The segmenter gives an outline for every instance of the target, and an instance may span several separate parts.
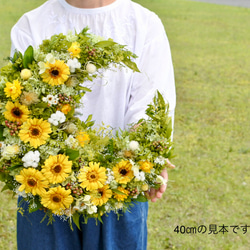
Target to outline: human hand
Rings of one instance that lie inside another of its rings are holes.
[[[166,168],[164,169],[163,170],[160,175],[162,176],[166,183],[167,184],[162,184],[159,189],[157,189],[151,188],[148,192],[148,198],[153,202],[155,202],[162,197],[163,193],[166,191],[168,178],[168,174]],[[168,160],[167,161],[167,167],[174,168],[176,167]]]

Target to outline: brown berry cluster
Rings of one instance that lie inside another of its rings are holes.
[[[79,196],[83,194],[83,189],[78,185],[74,183],[68,183],[65,188],[67,190],[69,190],[70,189],[72,193]]]
[[[6,127],[8,127],[10,131],[10,135],[12,136],[14,135],[18,135],[20,128],[22,124],[21,122],[13,122],[6,120],[5,119],[5,123]]]
[[[160,140],[158,141],[154,141],[152,144],[152,145],[156,152],[157,151],[162,151],[168,148],[168,147],[165,142],[164,140]]]

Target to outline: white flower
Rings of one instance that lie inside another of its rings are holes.
[[[110,184],[113,180],[114,182],[114,174],[112,170],[108,169],[107,170],[108,174],[107,172],[107,180],[105,184]]]
[[[165,165],[166,161],[166,158],[165,158],[161,156],[160,156],[156,158],[155,159],[154,161],[156,164]]]
[[[90,198],[91,200],[91,196],[89,195],[85,195],[82,200],[83,200],[84,203],[89,206],[90,204],[91,206]]]
[[[43,62],[38,62],[38,65],[40,69],[39,74],[41,74],[45,72],[46,70],[46,64]]]
[[[24,189],[21,193],[21,191],[19,191],[19,189],[21,185],[19,186],[17,186],[14,192],[19,196],[24,197],[22,198],[27,198],[28,195],[27,194]]]
[[[50,118],[49,117],[48,122],[54,125],[54,126],[58,126],[61,123],[65,122],[66,118],[66,116],[60,111],[56,111],[56,113],[52,114]]]
[[[51,64],[55,64],[56,61],[54,56],[50,53],[46,55],[46,61]]]
[[[87,207],[87,212],[90,214],[96,213],[97,211],[97,207],[94,205],[90,206]]]
[[[20,149],[18,145],[7,145],[9,146],[5,146],[2,151],[2,157],[8,160],[9,160],[20,152]]]
[[[115,204],[115,208],[118,209],[122,209],[123,207],[123,203],[121,202],[119,202]]]
[[[22,161],[24,162],[23,166],[27,168],[28,167],[34,167],[34,168],[38,167],[38,164],[40,160],[40,155],[39,151],[35,150],[37,151],[30,151],[23,156]]]
[[[75,71],[75,69],[80,69],[81,67],[81,63],[77,60],[79,59],[75,58],[73,59],[69,59],[67,63],[67,64],[69,68],[71,73],[74,73]]]
[[[74,123],[70,123],[66,126],[66,130],[65,128],[66,132],[69,132],[67,133],[71,134],[75,133],[78,129],[76,125]]]
[[[74,36],[71,30],[70,30],[66,36],[66,40],[70,42],[75,42],[77,40],[77,36],[75,34]]]
[[[131,141],[129,144],[129,149],[133,151],[135,151],[139,149],[139,143],[136,141]]]
[[[89,62],[86,66],[86,71],[87,69],[88,73],[92,74],[96,72],[96,66],[94,64],[90,63]]]
[[[161,185],[166,185],[167,184],[167,180],[162,177],[163,176],[158,175],[156,179],[156,182],[160,184]]]
[[[135,176],[137,176],[139,173],[139,166],[135,164],[132,164],[132,168],[131,168]]]
[[[50,94],[48,95],[47,96],[42,98],[43,101],[49,103],[50,105],[54,105],[58,104],[58,101],[59,99],[57,95],[54,96]]]
[[[65,145],[71,148],[76,148],[77,147],[79,142],[78,143],[78,139],[77,141],[71,134],[65,141]]]
[[[145,173],[143,171],[139,172],[136,176],[135,174],[135,180],[138,181],[144,181],[145,179]]]

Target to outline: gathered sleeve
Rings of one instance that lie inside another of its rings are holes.
[[[169,42],[162,24],[158,17],[153,20],[148,20],[149,28],[145,38],[145,42],[141,48],[141,52],[137,62],[139,69],[142,73],[135,73],[132,78],[130,97],[126,113],[125,120],[126,124],[130,124],[135,122],[139,119],[143,117],[145,118],[145,110],[150,102],[151,103],[153,98],[158,90],[163,96],[166,102],[168,102],[170,107],[170,115],[172,118],[172,124],[174,124],[174,114],[176,103],[176,96],[174,74]]]

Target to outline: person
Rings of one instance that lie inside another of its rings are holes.
[[[70,30],[80,32],[85,26],[89,27],[89,32],[107,38],[111,38],[116,42],[125,45],[139,57],[135,60],[141,73],[135,73],[125,69],[105,72],[103,78],[91,83],[92,92],[86,94],[83,98],[82,120],[92,113],[96,124],[103,123],[117,129],[124,129],[130,124],[145,116],[145,110],[158,89],[170,104],[170,114],[174,120],[174,114],[176,98],[173,67],[169,43],[162,22],[156,14],[136,3],[129,0],[48,0],[39,7],[23,15],[11,30],[12,54],[17,50],[23,53],[29,45],[38,46],[42,40],[59,33],[67,34]],[[26,210],[22,216],[19,212],[17,218],[17,245],[19,250],[32,250],[36,249],[57,250],[85,249],[90,250],[143,250],[147,248],[147,224],[148,202],[136,203],[135,205],[118,220],[117,215],[110,213],[107,217],[103,215],[103,223],[96,223],[94,219],[89,220],[87,224],[81,224],[81,231],[76,228],[72,231],[67,222],[63,221],[56,217],[52,225],[45,222],[40,223],[45,214],[42,210],[29,214]],[[154,203],[159,197],[160,199],[166,188],[165,184],[158,190],[152,190],[148,193]],[[167,180],[167,171],[163,170],[162,175]]]

